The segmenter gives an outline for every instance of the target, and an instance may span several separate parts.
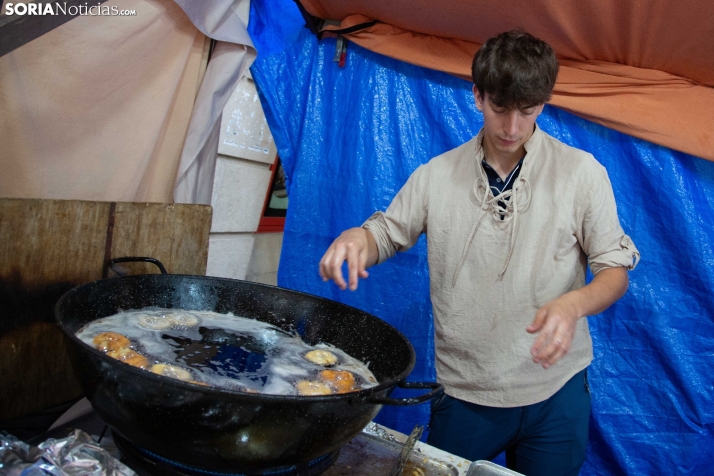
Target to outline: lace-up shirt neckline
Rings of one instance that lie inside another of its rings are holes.
[[[504,192],[512,189],[513,185],[518,177],[525,158],[525,155],[517,164],[505,179],[501,179],[498,173],[486,162],[485,157],[482,160],[482,165],[488,179],[490,188],[495,198]],[[498,202],[499,207],[506,208],[506,201],[510,200],[510,197],[505,197],[503,201]],[[504,212],[501,216],[501,221],[506,216]]]

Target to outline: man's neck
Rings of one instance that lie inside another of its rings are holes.
[[[488,164],[499,176],[503,181],[510,174],[525,154],[525,149],[522,147],[516,152],[508,154],[493,152],[485,140],[483,144],[484,155],[484,159]]]

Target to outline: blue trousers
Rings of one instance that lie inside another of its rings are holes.
[[[505,408],[488,407],[467,402],[445,395],[433,402],[428,444],[472,461],[493,459],[505,450],[508,468],[528,476],[574,476],[578,474],[585,459],[591,403],[587,379],[587,370],[583,370],[572,378],[554,395],[545,401],[521,407]]]

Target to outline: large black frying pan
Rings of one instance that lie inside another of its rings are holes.
[[[440,394],[444,389],[437,383],[405,383],[415,363],[415,354],[409,341],[393,327],[376,317],[352,307],[323,298],[271,286],[237,280],[189,275],[149,274],[105,279],[82,285],[66,293],[58,302],[55,309],[57,323],[68,339],[73,364],[85,394],[97,412],[115,432],[146,452],[192,468],[217,472],[254,474],[266,469],[306,463],[337,450],[374,418],[384,404],[407,405],[422,403]],[[150,306],[229,313],[268,322],[288,331],[297,331],[306,342],[313,345],[319,342],[332,344],[368,364],[380,384],[373,388],[345,394],[307,397],[252,394],[201,386],[153,374],[111,358],[79,340],[74,334],[89,322],[125,310],[146,308]],[[427,388],[431,391],[416,398],[394,399],[388,397],[397,386],[404,388]]]

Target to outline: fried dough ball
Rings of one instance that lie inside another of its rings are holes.
[[[156,364],[151,367],[151,372],[156,374],[161,375],[172,378],[185,381],[190,381],[192,377],[190,372],[184,369],[179,367],[166,364]]]
[[[335,365],[338,361],[337,356],[333,353],[327,350],[318,349],[307,352],[304,356],[307,360],[315,364],[325,366],[330,366]]]
[[[164,315],[158,316],[150,315],[146,314],[140,316],[138,320],[138,325],[143,328],[150,330],[162,330],[167,329],[174,325],[174,321],[169,317]]]
[[[297,390],[299,395],[308,396],[326,395],[330,395],[332,392],[329,386],[321,382],[317,382],[304,380],[297,382],[295,386]]]
[[[110,351],[106,354],[111,357],[121,361],[138,368],[146,369],[149,367],[149,363],[148,359],[144,356],[140,354],[129,348],[122,348],[115,351]]]
[[[320,378],[325,381],[339,393],[345,393],[354,389],[355,385],[355,380],[354,376],[351,372],[344,370],[322,370],[320,373]]]
[[[170,319],[174,325],[185,327],[191,327],[195,326],[199,323],[199,319],[195,316],[189,314],[183,313],[172,313],[165,316]]]
[[[130,347],[130,342],[128,338],[121,334],[113,332],[104,332],[95,336],[93,342],[96,348],[103,352],[116,351],[121,349]]]

